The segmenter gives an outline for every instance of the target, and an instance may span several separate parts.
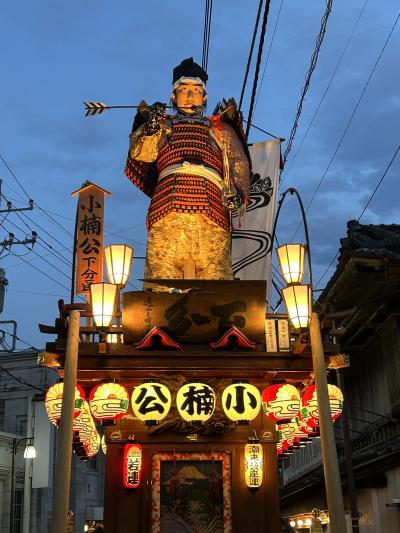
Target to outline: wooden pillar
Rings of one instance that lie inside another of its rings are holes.
[[[340,474],[337,456],[336,445],[330,409],[327,382],[325,361],[318,314],[312,313],[310,328],[310,337],[318,406],[323,464],[327,500],[330,523],[330,533],[342,533],[346,531],[346,526]]]
[[[52,533],[67,533],[67,516],[69,504],[72,451],[73,425],[78,354],[79,335],[80,312],[75,310],[70,312],[64,372],[64,381],[61,418],[57,442],[57,454],[55,472],[54,494],[52,512]]]

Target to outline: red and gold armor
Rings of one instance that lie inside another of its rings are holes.
[[[249,185],[249,164],[240,140],[232,127],[213,118],[193,117],[179,114],[165,120],[159,132],[147,136],[143,126],[133,133],[125,172],[130,180],[151,198],[147,222],[149,232],[145,275],[146,279],[165,278],[182,278],[186,261],[194,262],[196,278],[211,279],[232,279],[230,248],[230,216],[223,203],[222,190],[226,183],[226,170],[224,160],[229,162],[229,175],[238,190],[247,198]]]

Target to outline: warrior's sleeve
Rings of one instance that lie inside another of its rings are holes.
[[[250,182],[250,166],[249,161],[244,149],[242,142],[239,138],[233,127],[228,124],[221,121],[221,126],[220,135],[224,144],[227,149],[230,166],[231,175],[235,184],[236,188],[244,194],[247,200],[249,196]]]
[[[158,147],[160,136],[158,133],[149,136],[144,133],[144,124],[131,133],[130,140],[130,146],[125,169],[125,173],[132,183],[150,197],[152,197],[158,180],[158,174],[155,162],[158,154]]]

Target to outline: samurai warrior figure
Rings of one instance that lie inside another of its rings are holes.
[[[219,106],[214,115],[207,117],[202,115],[207,98],[206,91],[207,74],[191,57],[182,61],[173,71],[173,90],[171,99],[176,110],[174,115],[166,115],[167,105],[157,102],[149,107],[143,100],[134,121],[125,173],[129,179],[151,199],[147,220],[148,236],[145,271],[145,279],[177,279],[181,278],[217,280],[232,279],[231,252],[232,211],[236,209],[242,213],[248,200],[250,175],[250,160],[239,114],[233,98]]]

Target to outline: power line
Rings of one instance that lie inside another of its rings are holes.
[[[371,194],[362,211],[357,220],[359,221],[365,212],[383,181],[386,175],[398,154],[400,150],[400,144],[399,144],[379,181],[374,190]],[[325,276],[338,256],[339,254],[339,250],[335,255],[322,275],[317,282],[315,287],[318,287],[319,284]]]
[[[283,156],[284,164],[285,164],[291,149],[294,138],[297,130],[298,124],[302,111],[304,100],[310,86],[311,78],[317,64],[319,54],[326,31],[328,19],[331,12],[333,0],[327,0],[326,9],[321,21],[320,31],[317,37],[315,48],[311,58],[311,62],[301,94],[300,100],[298,104],[296,113],[287,146]]]
[[[34,346],[23,339],[6,330],[1,330],[3,333],[8,335],[14,338],[20,342],[21,342],[29,347],[29,349],[31,349],[38,350]]]
[[[261,28],[260,38],[254,77],[253,86],[250,104],[246,130],[246,138],[248,138],[249,133],[251,125],[255,99],[258,81],[260,67],[262,58],[262,54],[268,17],[270,5],[270,0],[266,0],[262,25]]]
[[[32,248],[30,248],[25,244],[24,246],[31,252],[33,253],[48,264],[50,266],[56,270],[68,279],[70,279],[70,276],[66,275],[65,272],[61,271],[58,267],[54,265],[49,261],[39,254]],[[15,224],[14,225],[19,231],[23,231]],[[14,253],[12,254],[18,257],[24,257],[22,256]]]
[[[376,193],[378,189],[383,181],[387,173],[395,159],[400,149],[400,144],[399,144],[394,154],[386,168],[383,174],[367,202],[357,220],[358,221],[359,221],[365,212]]]
[[[258,89],[257,96],[255,102],[254,109],[254,113],[258,102],[258,101],[261,89],[264,79],[272,48],[275,36],[275,35],[279,21],[282,8],[284,0],[281,0],[273,32],[270,45],[268,51],[266,60],[259,88]]]
[[[70,289],[54,278],[46,273],[42,271],[42,270],[35,266],[30,262],[26,260],[21,257],[21,258],[23,261],[25,263],[42,274],[46,277],[59,285],[68,291],[68,294]]]
[[[19,180],[10,167],[6,161],[1,153],[0,154],[0,158],[10,173],[14,178],[21,189],[27,197],[29,201],[31,199],[30,197],[22,185]]]
[[[0,371],[4,372],[10,376],[10,377],[19,382],[19,383],[29,387],[37,390],[41,392],[41,393],[45,393],[46,392],[45,389],[40,388],[16,376],[3,367],[1,365],[0,367]]]
[[[383,54],[400,17],[400,11],[390,31],[384,44],[363,88],[355,106],[347,123],[342,134],[334,152],[309,202],[304,212],[307,213],[317,194],[330,168],[332,163],[335,158],[352,122],[364,95]],[[292,237],[292,241],[294,239],[301,225],[300,221],[296,230]]]
[[[346,53],[348,48],[357,28],[359,22],[364,12],[369,0],[365,0],[364,4],[354,24],[349,37],[341,54],[336,65],[326,88],[320,100],[312,118],[309,124],[293,157],[287,170],[284,170],[284,176],[280,182],[280,185],[282,185],[289,173],[294,164],[308,134],[312,126],[319,111],[332,84],[337,72],[341,64],[343,58]]]
[[[246,69],[243,83],[238,108],[240,112],[242,106],[244,94],[246,86],[252,58],[254,47],[260,19],[261,11],[263,3],[263,0],[259,0],[259,4],[253,33],[250,49],[248,57]]]
[[[213,0],[206,0],[205,5],[205,12],[204,25],[203,40],[202,63],[202,68],[207,72],[209,49],[210,38],[211,32],[211,20],[212,16]]]

